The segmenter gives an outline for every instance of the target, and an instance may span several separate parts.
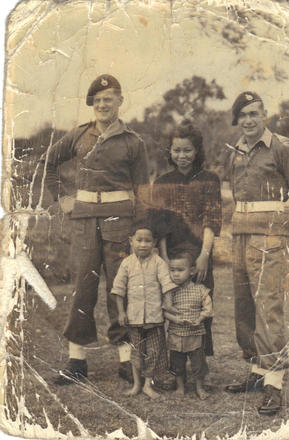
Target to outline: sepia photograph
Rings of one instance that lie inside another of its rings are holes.
[[[22,0],[12,10],[6,20],[5,75],[3,90],[2,168],[1,204],[5,214],[1,221],[0,287],[1,401],[0,428],[4,433],[22,438],[47,439],[96,439],[289,440],[289,369],[289,6],[287,0]]]

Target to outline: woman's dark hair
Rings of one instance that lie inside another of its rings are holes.
[[[193,124],[188,120],[184,120],[173,132],[170,137],[170,150],[174,139],[174,138],[189,139],[196,150],[196,156],[194,160],[193,165],[194,169],[198,171],[202,168],[205,160],[205,156],[203,146],[203,140],[201,132],[195,128]],[[168,160],[170,165],[176,166],[172,160],[170,152],[169,150],[169,158]]]

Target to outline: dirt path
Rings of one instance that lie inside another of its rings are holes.
[[[101,283],[99,302],[96,311],[99,333],[99,342],[88,348],[89,376],[87,385],[58,387],[52,382],[58,369],[63,368],[67,359],[67,344],[61,335],[69,308],[68,304],[72,290],[71,286],[55,286],[53,291],[58,301],[58,308],[53,312],[48,312],[46,307],[35,297],[27,296],[24,352],[27,363],[24,369],[24,392],[26,405],[31,417],[23,418],[29,422],[40,423],[44,428],[47,424],[43,408],[54,428],[63,433],[71,432],[75,435],[79,435],[82,428],[70,415],[76,418],[89,435],[104,434],[122,427],[127,436],[137,435],[135,420],[129,414],[135,414],[149,423],[150,428],[160,435],[174,438],[178,435],[188,435],[199,434],[204,431],[207,439],[214,439],[218,435],[222,438],[227,433],[233,435],[242,427],[247,427],[247,433],[257,433],[269,428],[274,430],[279,428],[282,420],[287,419],[288,413],[286,404],[281,414],[276,417],[259,417],[256,408],[262,397],[261,393],[254,393],[232,396],[224,391],[225,384],[246,376],[248,370],[235,339],[231,268],[220,266],[215,269],[215,315],[213,328],[215,355],[209,359],[210,374],[207,380],[210,396],[204,403],[195,396],[188,372],[188,388],[185,398],[176,400],[170,392],[163,392],[161,401],[153,402],[143,395],[132,398],[125,397],[121,394],[128,385],[117,377],[118,359],[115,348],[106,343],[107,318],[105,306],[104,283]],[[45,383],[35,375],[35,370],[44,379]],[[288,389],[287,385],[284,392],[285,405]]]

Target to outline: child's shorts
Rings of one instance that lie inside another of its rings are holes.
[[[208,367],[207,363],[203,345],[195,350],[190,352],[181,352],[170,350],[170,370],[174,375],[179,376],[184,376],[186,372],[186,363],[188,357],[191,363],[192,374],[194,379],[200,379],[205,377],[208,372]]]

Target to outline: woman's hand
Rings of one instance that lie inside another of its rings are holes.
[[[167,252],[166,237],[165,237],[161,239],[159,245],[160,257],[168,264],[169,264],[169,260]]]
[[[214,238],[214,232],[208,227],[207,226],[204,230],[203,235],[203,243],[201,252],[199,256],[196,261],[196,263],[197,283],[201,283],[202,282],[206,279],[208,268],[208,263],[210,254],[213,246]]]
[[[197,259],[196,258],[196,263],[197,283],[199,283],[203,282],[206,278],[208,269],[208,265],[209,255],[201,253]]]

